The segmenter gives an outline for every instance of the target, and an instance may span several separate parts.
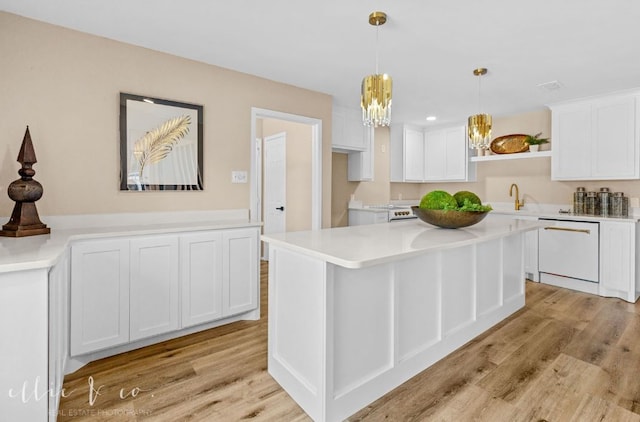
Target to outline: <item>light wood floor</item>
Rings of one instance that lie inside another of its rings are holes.
[[[640,305],[528,282],[525,308],[351,417],[351,421],[640,421]],[[64,386],[67,397],[62,399],[58,421],[89,421],[111,420],[124,421],[309,421],[304,413],[266,372],[267,302],[267,266],[261,267],[262,317],[258,322],[239,322],[94,362],[65,378]],[[89,392],[89,379],[98,395]]]

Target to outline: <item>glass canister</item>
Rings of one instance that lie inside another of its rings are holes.
[[[628,216],[628,198],[624,197],[623,192],[614,192],[610,198],[611,202],[610,208],[611,210],[611,216],[618,217]]]
[[[574,214],[585,214],[586,189],[583,187],[578,187],[574,193],[573,198],[573,206]]]
[[[597,201],[598,201],[597,193],[593,191],[591,191],[586,193],[585,206],[585,214],[590,215],[597,215],[599,210],[598,209],[598,205]]]
[[[598,193],[599,214],[602,216],[608,216],[610,213],[610,201],[611,193],[609,189],[610,188],[602,187]]]

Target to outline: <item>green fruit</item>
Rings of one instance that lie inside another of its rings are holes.
[[[437,210],[450,209],[456,209],[458,205],[454,197],[450,194],[444,191],[440,190],[436,190],[428,193],[422,197],[420,204],[420,208],[427,209]]]
[[[482,203],[480,199],[475,193],[468,191],[459,191],[453,195],[456,201],[458,206],[461,207],[464,205],[466,199],[472,204],[474,204],[481,205]]]

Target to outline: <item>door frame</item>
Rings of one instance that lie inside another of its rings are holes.
[[[257,139],[256,127],[258,119],[275,119],[305,124],[311,126],[312,167],[311,196],[311,230],[320,230],[322,223],[322,119],[313,118],[266,109],[251,107],[251,166],[250,189],[250,215],[251,221],[262,221],[262,166],[261,162],[262,156],[262,148]]]

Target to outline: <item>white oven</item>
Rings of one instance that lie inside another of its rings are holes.
[[[599,222],[571,221],[548,219],[539,219],[547,224],[539,230],[539,269],[542,280],[549,274],[547,278],[564,277],[586,281],[593,283],[599,283]]]
[[[417,218],[409,206],[389,205],[372,205],[362,208],[350,208],[348,213],[349,223],[350,226],[367,224],[386,223],[384,222],[398,221]]]

